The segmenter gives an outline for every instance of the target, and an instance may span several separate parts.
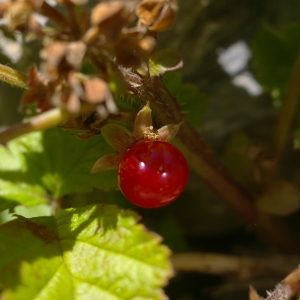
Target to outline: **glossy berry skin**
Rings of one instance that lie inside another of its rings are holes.
[[[170,203],[176,199],[183,191],[187,183],[189,172],[187,162],[181,152],[171,144],[167,142],[146,139],[141,140],[134,144],[124,155],[119,166],[118,173],[119,186],[125,197],[132,203],[138,206],[146,208],[156,208]]]

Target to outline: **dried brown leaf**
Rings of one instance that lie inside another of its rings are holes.
[[[104,22],[111,18],[112,18],[116,15],[120,14],[124,9],[125,7],[124,2],[120,1],[112,1],[114,2],[106,3],[101,3],[95,6],[92,11],[91,14],[91,24],[94,25],[99,25]]]
[[[16,29],[23,30],[27,27],[27,22],[28,24],[29,17],[32,12],[32,7],[29,2],[25,1],[14,1],[16,2],[11,2],[5,13],[5,18],[6,18],[10,28],[14,30]]]
[[[65,57],[67,49],[68,44],[66,42],[59,41],[55,42],[54,42],[41,50],[40,55],[43,60],[44,60],[44,64],[43,66],[45,70],[51,74],[52,72],[56,73],[56,71],[59,65],[63,60]]]
[[[71,42],[67,45],[66,54],[66,59],[69,64],[73,67],[77,69],[80,68],[83,59],[86,52],[86,45],[81,41],[77,41],[75,42]]]
[[[176,17],[178,8],[177,1],[175,0],[144,0],[136,7],[136,13],[139,18],[140,24],[149,28],[150,30],[157,31],[168,29],[173,23]]]
[[[105,100],[109,91],[107,84],[105,81],[99,78],[90,78],[83,82],[84,88],[86,101],[92,104],[103,103]]]
[[[120,35],[123,27],[130,23],[132,19],[132,14],[127,5],[122,1],[113,1],[111,2],[101,3],[94,7],[91,13],[91,23],[93,26],[97,26],[99,30],[98,34],[103,34],[107,39],[112,40],[116,40]]]

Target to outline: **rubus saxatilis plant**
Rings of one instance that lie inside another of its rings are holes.
[[[138,206],[146,208],[156,208],[170,203],[176,199],[183,191],[187,183],[189,172],[187,162],[182,153],[169,142],[177,133],[180,125],[166,125],[154,132],[152,123],[151,110],[148,102],[138,113],[135,120],[133,133],[128,130],[124,127],[114,124],[108,124],[102,127],[102,134],[106,140],[118,153],[110,154],[101,157],[93,166],[91,173],[95,173],[118,168],[118,180],[120,189],[129,201]]]

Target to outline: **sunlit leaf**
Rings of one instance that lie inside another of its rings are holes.
[[[114,206],[90,206],[86,208],[62,210],[55,216],[36,217],[28,219],[21,217],[0,226],[0,285],[3,289],[2,300],[21,299],[62,299],[66,300],[83,299],[119,300],[124,299],[165,299],[162,289],[172,274],[172,270],[168,258],[171,252],[164,246],[160,245],[161,238],[145,229],[143,225],[137,224],[138,218],[134,212],[122,210]]]
[[[0,154],[1,158],[0,165],[0,205],[1,210],[21,204],[28,206],[46,203],[51,199],[76,192],[84,192],[92,190],[94,187],[106,190],[117,188],[117,180],[115,171],[110,171],[91,176],[90,171],[94,163],[102,156],[108,153],[114,152],[101,136],[97,136],[88,140],[79,140],[68,132],[63,131],[55,128],[41,133],[32,133],[14,140],[8,144],[7,148],[2,146],[0,149]]]

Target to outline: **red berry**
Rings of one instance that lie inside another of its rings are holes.
[[[119,166],[118,174],[119,184],[120,188],[124,195],[129,201],[138,206],[148,208],[153,208],[162,206],[170,203],[176,199],[183,191],[187,183],[189,172],[186,160],[180,151],[171,144],[167,142],[152,140],[142,140],[133,145],[124,155]]]

